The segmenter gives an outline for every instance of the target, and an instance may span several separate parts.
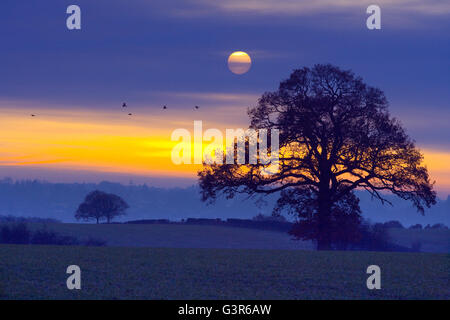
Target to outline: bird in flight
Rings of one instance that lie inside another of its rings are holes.
[[[196,105],[194,108],[197,110],[199,109],[199,106]]]
[[[133,113],[128,113],[129,116],[133,115],[131,114]]]
[[[167,109],[167,106],[165,105],[164,104],[163,109]]]
[[[126,108],[127,106],[128,105],[124,102],[122,105],[122,108]]]
[[[31,117],[35,117],[35,114],[31,114]]]

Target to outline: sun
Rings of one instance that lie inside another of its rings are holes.
[[[240,51],[236,51],[231,54],[228,58],[228,67],[231,72],[235,74],[241,75],[247,73],[249,70],[251,66],[252,62],[250,57],[246,52]]]

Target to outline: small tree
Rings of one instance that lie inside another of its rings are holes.
[[[88,194],[85,199],[76,212],[75,217],[78,220],[82,219],[86,221],[95,219],[98,225],[100,219],[105,218],[109,224],[112,219],[118,216],[126,214],[125,210],[129,208],[129,206],[123,199],[116,195],[105,193],[97,190]]]

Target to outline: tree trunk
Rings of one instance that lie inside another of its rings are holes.
[[[324,177],[321,181],[321,184],[319,188],[318,201],[318,209],[317,216],[318,221],[317,244],[317,250],[331,250],[331,207],[332,207],[330,191],[329,186],[329,181],[328,177]]]
[[[319,218],[319,220],[317,244],[317,250],[331,250],[330,228],[329,210],[322,210],[319,214],[318,220]]]
[[[331,242],[327,239],[318,239],[317,244],[317,250],[320,251],[327,251],[331,250]]]
[[[99,219],[100,218],[96,217],[96,224],[99,224]]]

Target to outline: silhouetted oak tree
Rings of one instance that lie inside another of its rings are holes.
[[[114,217],[126,214],[125,210],[129,208],[127,203],[117,195],[105,193],[97,190],[88,194],[82,204],[80,204],[75,216],[77,220],[81,219],[86,221],[95,219],[98,225],[100,219],[105,218],[109,224]]]
[[[221,192],[229,199],[237,193],[246,193],[250,195],[275,193],[285,191],[283,198],[292,195],[312,200],[311,222],[315,223],[317,232],[314,236],[319,250],[330,249],[335,228],[336,218],[332,209],[351,200],[353,189],[363,189],[382,202],[388,202],[384,193],[389,192],[401,198],[411,201],[422,215],[425,207],[429,207],[436,202],[436,196],[426,168],[423,164],[423,156],[397,120],[389,115],[387,108],[388,104],[383,92],[376,88],[368,86],[350,71],[345,71],[331,65],[316,65],[312,68],[296,69],[287,80],[281,82],[278,91],[263,94],[257,105],[248,111],[253,129],[278,129],[280,133],[280,156],[279,171],[272,175],[265,175],[260,172],[267,165],[259,164],[234,165],[222,164],[205,165],[199,173],[199,177],[203,200],[213,201]]]

